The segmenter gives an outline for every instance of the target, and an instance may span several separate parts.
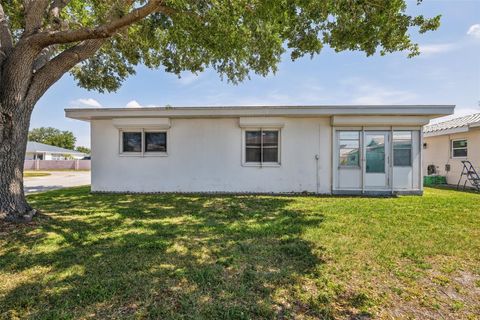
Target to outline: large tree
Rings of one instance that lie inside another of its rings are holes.
[[[31,130],[28,134],[28,140],[31,141],[38,142],[59,147],[67,149],[73,150],[75,146],[76,139],[71,131],[62,131],[58,129],[51,127],[39,127]]]
[[[439,27],[439,17],[412,16],[406,13],[406,0],[22,0],[1,0],[0,5],[0,216],[12,220],[20,219],[31,210],[24,196],[22,171],[30,117],[35,104],[52,85],[69,71],[82,87],[102,91],[115,91],[127,77],[135,73],[135,66],[140,64],[178,74],[184,71],[201,72],[208,66],[233,83],[244,80],[251,72],[262,75],[275,71],[283,53],[287,52],[293,60],[304,56],[318,54],[326,44],[336,51],[353,50],[363,51],[368,55],[405,51],[411,56],[418,54],[418,47],[411,39],[411,31],[423,33]]]

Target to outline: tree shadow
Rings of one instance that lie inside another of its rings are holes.
[[[85,187],[32,196],[31,201],[44,212],[32,228],[25,228],[11,236],[0,257],[0,269],[4,274],[23,275],[25,279],[19,280],[3,294],[0,304],[1,316],[15,316],[35,318],[122,318],[137,317],[171,319],[183,318],[208,319],[292,318],[301,315],[319,318],[333,318],[333,313],[330,300],[321,291],[326,285],[321,273],[324,249],[320,244],[306,241],[301,235],[307,228],[320,225],[324,219],[322,212],[312,213],[294,205],[294,198],[259,196],[141,195],[91,195]]]

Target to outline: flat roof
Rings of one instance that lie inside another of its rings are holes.
[[[289,117],[315,117],[339,115],[376,115],[399,116],[427,116],[434,118],[453,114],[455,105],[311,105],[283,106],[277,105],[275,106],[225,106],[171,107],[152,107],[130,108],[69,108],[65,109],[66,117],[86,121],[97,119],[126,118],[155,117],[181,118],[244,117],[266,116]]]

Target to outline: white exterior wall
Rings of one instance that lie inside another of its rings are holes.
[[[144,156],[120,155],[119,136],[119,128],[114,126],[113,120],[91,120],[92,148],[92,191],[139,192],[248,192],[308,192],[331,193],[332,132],[329,117],[309,118],[265,118],[277,123],[282,123],[280,143],[280,166],[268,167],[255,167],[242,165],[242,131],[238,118],[212,118],[192,119],[174,118],[170,119],[171,126],[167,131],[167,156]],[[317,154],[319,159],[314,159]]]
[[[437,173],[440,175],[446,176],[448,184],[457,184],[459,180],[463,167],[462,160],[469,160],[478,172],[480,173],[480,128],[471,128],[470,131],[443,135],[424,137],[424,141],[426,144],[426,148],[422,151],[424,152],[423,171],[424,175],[427,175],[427,169],[428,165],[435,165],[437,168]],[[464,158],[453,158],[451,154],[451,140],[466,139],[468,144],[467,149],[468,156]],[[450,165],[450,171],[446,172],[445,168],[446,163]],[[465,180],[465,176],[461,182],[463,184]]]

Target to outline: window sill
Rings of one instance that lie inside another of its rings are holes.
[[[142,153],[120,153],[119,156],[122,157],[138,157],[142,158],[147,157],[167,157],[168,155],[168,153],[164,152],[158,152],[154,153],[144,153],[142,156]]]
[[[144,153],[143,157],[164,157],[168,156],[168,153],[166,152],[147,152],[149,153]]]
[[[243,163],[242,166],[247,167],[260,167],[258,168],[267,167],[281,167],[281,164],[279,163],[262,163],[264,164],[258,163]]]
[[[141,153],[133,152],[129,153],[119,153],[119,156],[122,157],[141,157],[142,155]]]

